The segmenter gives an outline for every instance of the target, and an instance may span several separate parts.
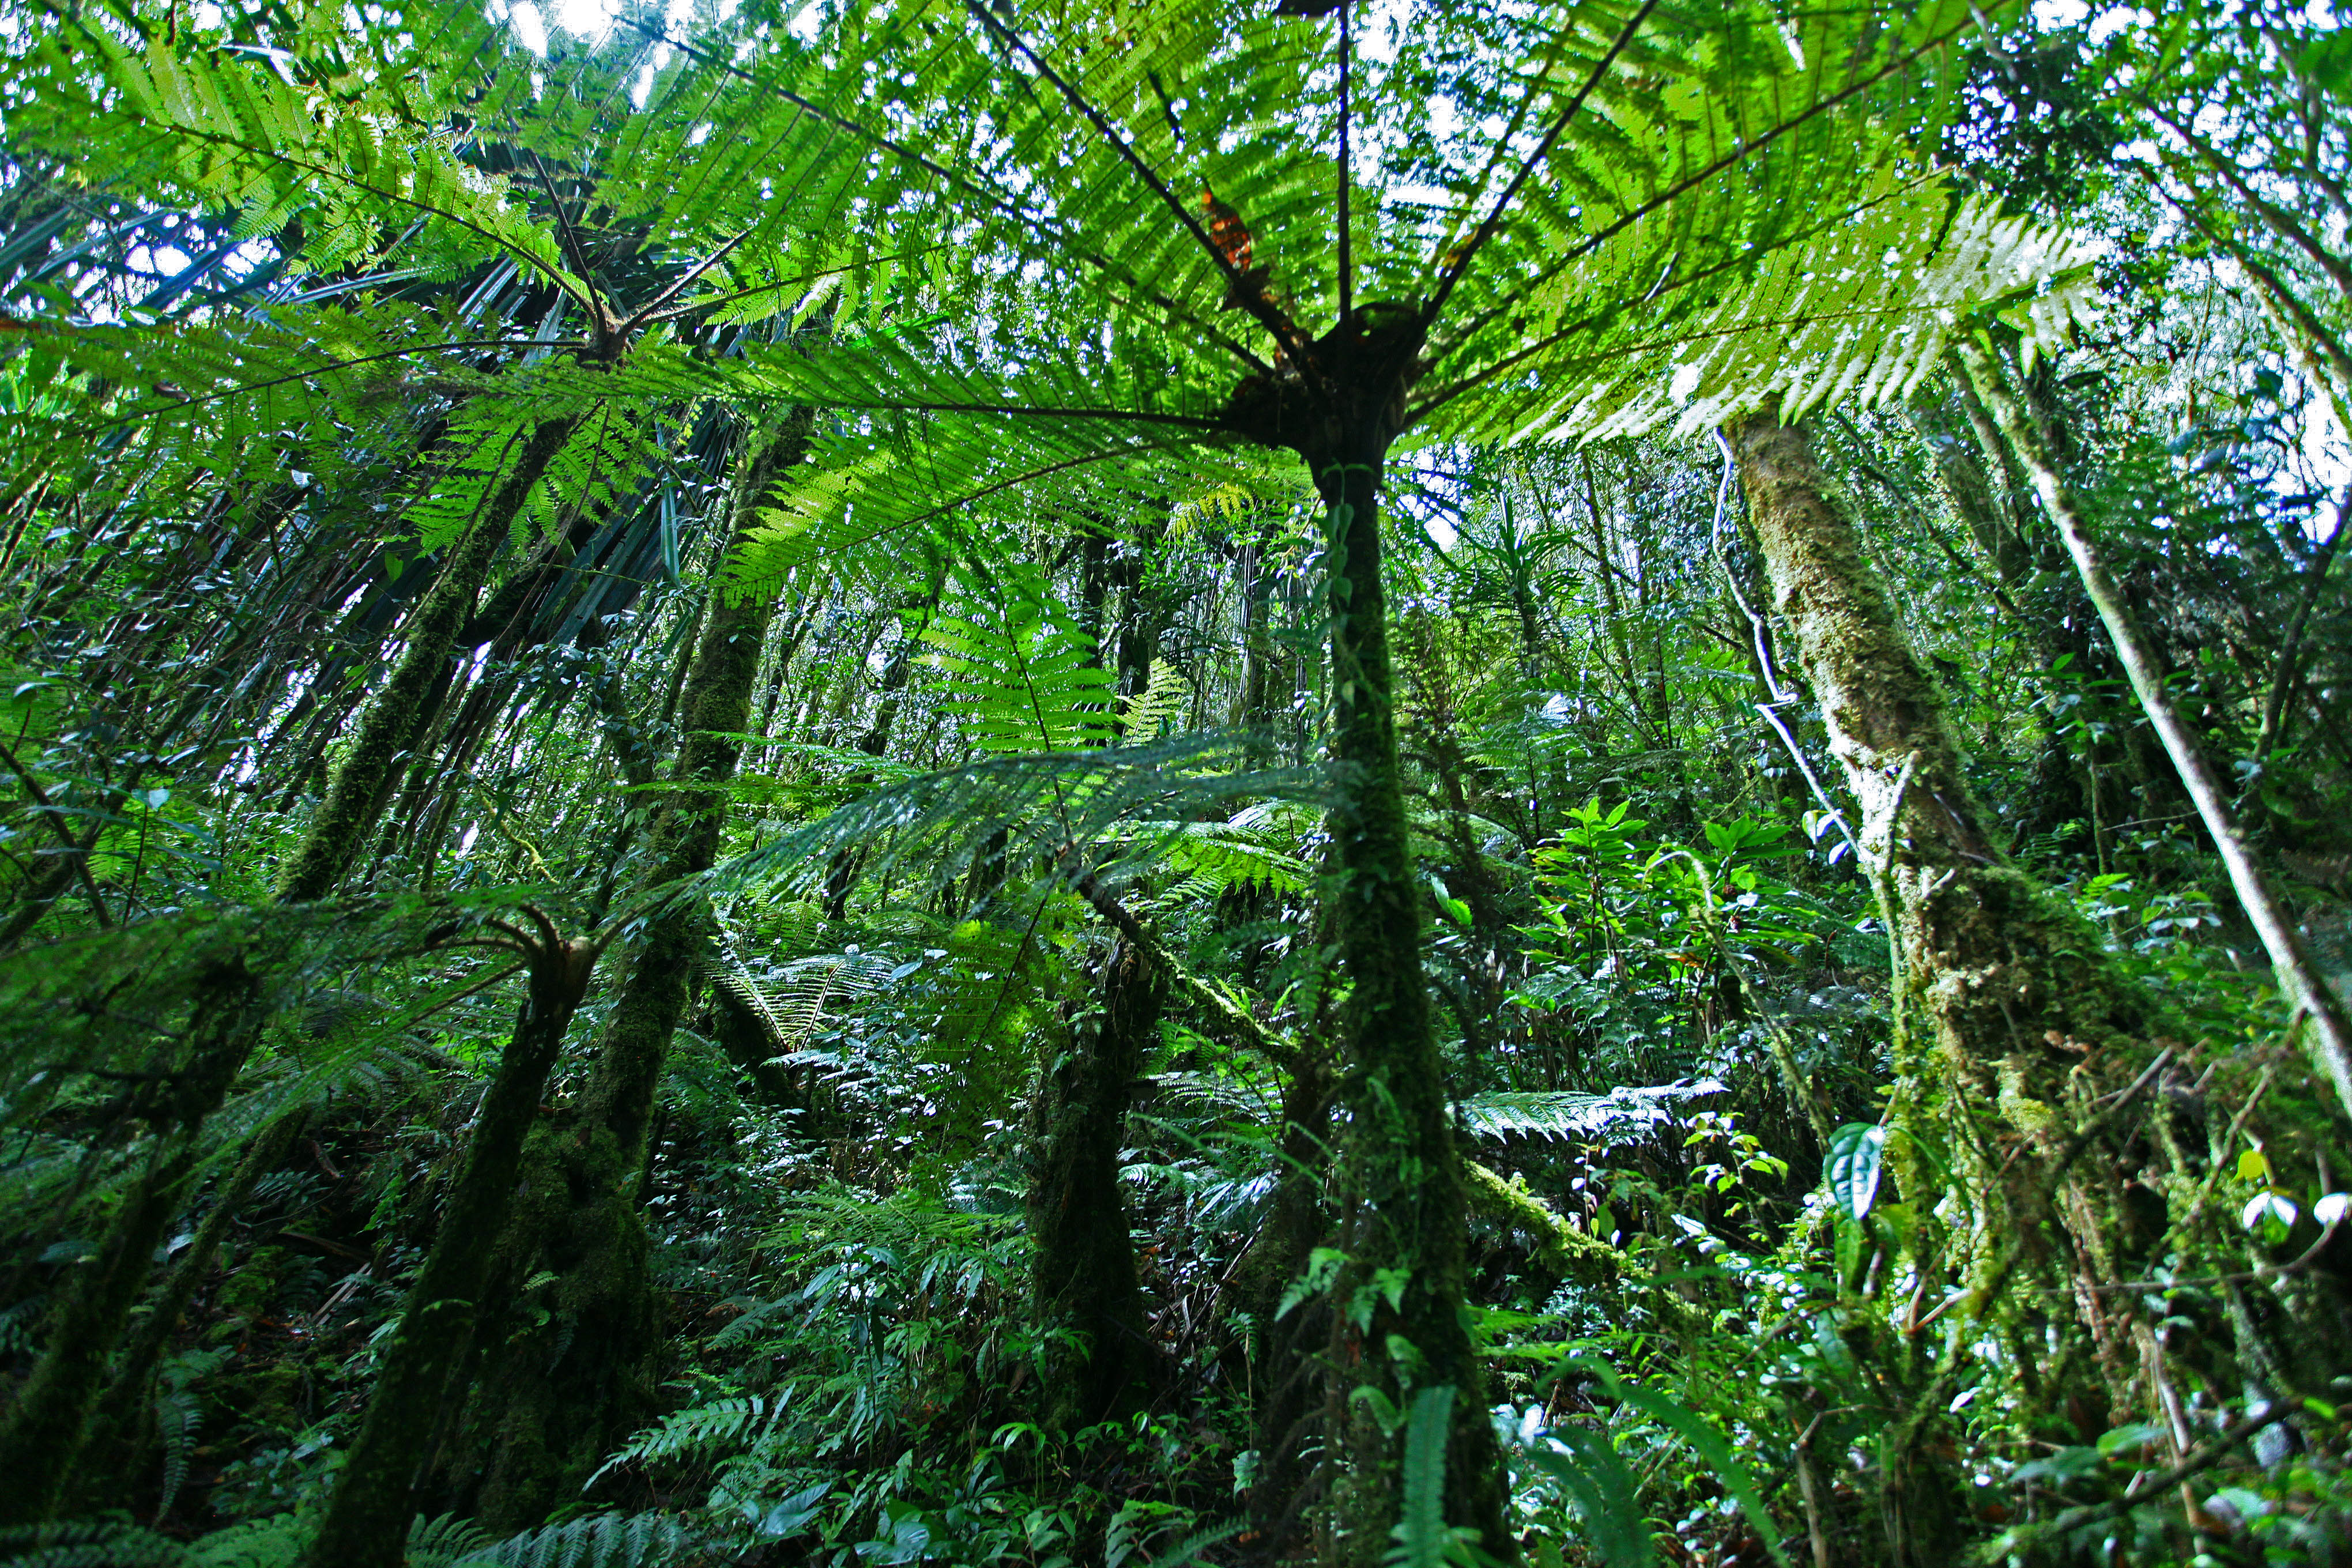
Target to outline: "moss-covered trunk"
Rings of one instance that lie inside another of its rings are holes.
[[[514,1196],[528,1136],[569,1022],[584,992],[597,950],[549,940],[533,951],[528,994],[514,1033],[483,1100],[466,1157],[427,1256],[382,1361],[374,1389],[308,1560],[316,1568],[394,1568],[404,1560],[415,1479],[427,1459],[452,1375],[470,1345],[480,1300]]]
[[[1157,1382],[1158,1356],[1147,1335],[1128,1211],[1118,1173],[1132,1088],[1157,1041],[1169,981],[1140,948],[1121,940],[1106,963],[1099,1013],[1081,1026],[1068,1049],[1047,1068],[1034,1110],[1034,1170],[1028,1203],[1034,1300],[1040,1321],[1074,1335],[1074,1342],[1057,1350],[1045,1384],[1046,1424],[1067,1433],[1133,1412]]]
[[[347,753],[295,852],[281,868],[277,889],[278,902],[301,903],[326,898],[337,889],[366,844],[394,783],[398,762],[425,721],[424,708],[436,689],[446,689],[455,638],[472,616],[475,603],[530,491],[576,428],[576,418],[543,422],[524,437],[511,469],[401,633],[406,646],[387,683],[368,705]]]
[[[52,1310],[44,1352],[12,1407],[0,1438],[0,1526],[33,1523],[51,1518],[67,1495],[113,1354],[151,1271],[153,1259],[201,1167],[196,1140],[202,1121],[219,1104],[263,1022],[260,983],[241,959],[231,957],[197,986],[189,1068],[174,1083],[169,1101],[155,1109],[159,1132],[146,1166],[113,1215],[96,1254],[72,1269]]]
[[[1768,409],[1728,429],[1777,605],[1791,628],[1837,756],[1864,816],[1861,837],[1893,921],[1901,968],[1895,1090],[1888,1149],[1926,1296],[1948,1279],[1960,1288],[1957,1315],[1963,1324],[2004,1312],[2001,1294],[2022,1259],[2033,1258],[2084,1295],[2112,1281],[2104,1220],[2126,1175],[2116,1146],[2098,1163],[2081,1158],[2106,1123],[2100,1100],[2133,1081],[2154,1049],[2155,1009],[2105,959],[2096,932],[2007,858],[1976,801],[1938,689],[1904,636],[1853,526],[1819,468],[1808,434]],[[1951,1337],[1937,1368],[1916,1364],[1929,1342],[1909,1332],[1888,1337],[1885,1374],[1916,1391],[1911,1410],[1895,1410],[1881,1479],[1893,1562],[1940,1564],[1960,1539],[1958,1479],[1937,1469],[1924,1431],[1967,1344]],[[2095,1342],[2088,1356],[2118,1396],[2125,1383],[2112,1347]],[[2100,1340],[2095,1318],[2062,1328]]]
[[[121,1470],[135,1463],[156,1373],[184,1315],[209,1273],[226,1236],[261,1177],[275,1170],[311,1117],[305,1108],[282,1114],[257,1137],[212,1194],[210,1209],[184,1250],[174,1258],[167,1281],[124,1347],[92,1421],[89,1468]],[[118,1500],[110,1495],[92,1499],[101,1506]]]
[[[1400,1479],[1406,1433],[1400,1417],[1422,1388],[1453,1387],[1444,1500],[1447,1522],[1477,1531],[1486,1551],[1507,1554],[1505,1478],[1486,1405],[1484,1381],[1461,1316],[1466,1284],[1466,1204],[1422,958],[1421,894],[1412,855],[1395,730],[1378,503],[1390,425],[1381,407],[1343,409],[1335,440],[1308,457],[1328,510],[1336,803],[1329,815],[1333,877],[1327,896],[1348,994],[1340,1021],[1348,1048],[1341,1247],[1350,1260],[1336,1289],[1334,1406],[1349,1462],[1339,1492],[1347,1560],[1370,1565],[1383,1560],[1401,1506]]]
[[[646,920],[628,957],[588,1081],[578,1101],[533,1138],[522,1198],[503,1248],[499,1296],[506,1300],[530,1272],[553,1272],[551,1321],[538,1333],[506,1337],[486,1383],[484,1406],[495,1426],[479,1510],[494,1527],[524,1527],[571,1498],[618,1438],[649,1415],[656,1395],[663,1326],[638,1201],[655,1104],[671,1038],[688,1006],[707,914],[698,900],[665,903]],[[684,787],[659,795],[649,827],[651,887],[698,875],[715,864],[757,676],[773,600],[720,595],[709,605],[679,700],[682,737],[671,779]],[[729,553],[746,538],[774,484],[803,458],[814,420],[802,410],[751,437],[734,477]]]

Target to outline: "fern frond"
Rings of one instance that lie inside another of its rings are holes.
[[[2056,345],[2091,309],[2089,250],[2074,237],[2005,217],[1988,201],[1958,203],[1933,184],[1878,191],[1842,221],[1712,279],[1667,289],[1654,320],[1620,336],[1606,309],[1590,319],[1588,334],[1564,329],[1555,348],[1529,359],[1525,389],[1487,396],[1475,423],[1438,426],[1472,438],[1619,437],[1664,428],[1685,436],[1713,428],[1778,396],[1785,421],[1828,403],[1869,407],[1904,400],[1941,363],[1958,325],[1974,312],[1997,310],[2036,342]],[[1561,286],[1597,299],[1635,266],[1616,251],[1635,246],[1632,234],[1597,253]]]
[[[1475,1136],[1491,1138],[1534,1136],[1545,1138],[1621,1141],[1674,1122],[1675,1106],[1682,1101],[1724,1092],[1725,1086],[1716,1079],[1701,1079],[1686,1084],[1614,1089],[1605,1095],[1561,1091],[1489,1091],[1465,1097],[1458,1102],[1459,1125]]]
[[[455,1568],[457,1563],[478,1561],[492,1545],[495,1538],[478,1525],[452,1513],[436,1516],[417,1515],[410,1525],[405,1557],[412,1568]]]
[[[157,1518],[168,1513],[186,1479],[196,1434],[202,1426],[202,1404],[188,1392],[174,1389],[160,1394],[154,1402],[155,1418],[165,1452],[155,1512]]]
[[[1118,729],[1122,740],[1130,743],[1154,740],[1182,730],[1192,694],[1192,686],[1171,660],[1156,660],[1144,690],[1120,700]]]
[[[1254,832],[1230,822],[1139,822],[1140,841],[1150,846],[1150,860],[1190,878],[1197,878],[1210,892],[1222,892],[1235,886],[1256,885],[1285,892],[1304,892],[1313,884],[1314,871],[1305,861],[1272,846],[1264,832]]]
[[[1399,1521],[1393,1528],[1394,1544],[1385,1560],[1395,1568],[1444,1568],[1454,1535],[1444,1519],[1443,1498],[1450,1411],[1457,1392],[1451,1384],[1439,1384],[1416,1391],[1406,1425],[1405,1449],[1400,1481],[1402,1494]]]
[[[877,953],[849,952],[799,957],[755,972],[726,959],[706,966],[714,982],[733,995],[765,1026],[772,1053],[780,1057],[798,1051],[821,1026],[827,1007],[869,996],[888,984],[895,967],[891,960]]]
[[[953,577],[955,593],[922,634],[933,650],[929,660],[949,680],[946,702],[976,749],[995,755],[1075,752],[1105,745],[1118,733],[1110,711],[1116,681],[1036,567],[1014,566],[987,583],[960,569]]]
[[[720,865],[695,883],[658,889],[655,897],[679,897],[698,889],[719,900],[757,888],[812,889],[840,849],[859,849],[866,876],[876,876],[923,851],[924,877],[935,886],[961,874],[1000,832],[1016,831],[1057,858],[1072,846],[1098,845],[1136,822],[1174,821],[1224,802],[1279,797],[1300,802],[1321,802],[1326,785],[1319,769],[1252,769],[1248,745],[1229,735],[1205,731],[1156,743],[1029,756],[990,758],[877,790],[813,822],[796,826],[762,848]],[[1124,854],[1145,860],[1156,844],[1129,839]]]
[[[702,1537],[677,1519],[666,1514],[648,1512],[631,1515],[600,1514],[520,1533],[486,1549],[478,1549],[451,1568],[640,1568],[673,1561],[697,1545]]]
[[[726,1396],[666,1415],[658,1424],[634,1436],[600,1467],[590,1483],[624,1464],[651,1465],[669,1462],[738,1441],[775,1411],[774,1400],[756,1395]]]
[[[193,1561],[186,1547],[153,1532],[117,1522],[64,1521],[0,1530],[0,1568],[186,1568]]]
[[[315,1517],[290,1513],[236,1523],[201,1537],[187,1548],[191,1568],[293,1568],[300,1562],[313,1536],[317,1521]]]

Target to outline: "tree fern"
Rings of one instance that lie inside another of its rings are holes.
[[[843,44],[877,54],[910,43],[922,69],[873,105],[826,104],[839,136],[866,140],[878,162],[908,170],[905,210],[954,211],[977,246],[1075,269],[1066,286],[1005,286],[989,310],[1006,325],[988,346],[948,331],[766,361],[780,390],[877,417],[870,451],[831,465],[826,486],[753,550],[747,573],[866,540],[1043,475],[1182,449],[1206,461],[1218,431],[1254,435],[1231,395],[1232,375],[1300,352],[1346,289],[1426,315],[1431,348],[1402,420],[1446,436],[1610,433],[1679,419],[1688,427],[1782,393],[1797,410],[1834,393],[1865,402],[1901,395],[1935,362],[1958,315],[2002,305],[2043,337],[2069,324],[2082,258],[2067,242],[1954,202],[1908,161],[1906,139],[1928,132],[1950,106],[1949,46],[1976,24],[1965,0],[1944,0],[1900,17],[1822,9],[1785,20],[1760,8],[1620,5],[1510,16],[1436,11],[1404,18],[1400,71],[1450,47],[1525,64],[1463,85],[1465,124],[1554,125],[1534,162],[1472,130],[1436,143],[1442,202],[1362,193],[1352,279],[1341,279],[1323,136],[1336,109],[1307,24],[1175,0],[1122,16],[1122,48],[1090,48],[1091,19],[1029,13],[971,24],[961,55],[948,23],[910,4]],[[1232,214],[1273,292],[1252,309],[1273,344],[1253,350],[1225,311],[1238,276],[1194,215],[1211,198]],[[1044,321],[1102,311],[1111,330],[1072,342]],[[987,101],[1001,140],[975,146],[967,131],[971,102]],[[785,88],[800,64],[754,58],[744,74]],[[1406,114],[1371,78],[1368,114]],[[1205,125],[1299,128],[1190,136],[1185,120]],[[940,139],[881,129],[895,113]]]

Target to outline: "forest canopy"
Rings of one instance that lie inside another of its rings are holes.
[[[724,1564],[1538,1568],[2344,1564],[2352,1543],[2352,590],[2333,568],[2352,494],[2352,42],[2332,5],[1429,0],[0,0],[0,1568]]]

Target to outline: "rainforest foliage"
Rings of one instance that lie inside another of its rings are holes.
[[[2352,569],[2331,571],[2352,500],[2352,45],[2329,5],[2239,0],[2141,9],[1939,0],[0,0],[0,1563],[217,1568],[700,1563],[1811,1568],[2352,1563]]]

